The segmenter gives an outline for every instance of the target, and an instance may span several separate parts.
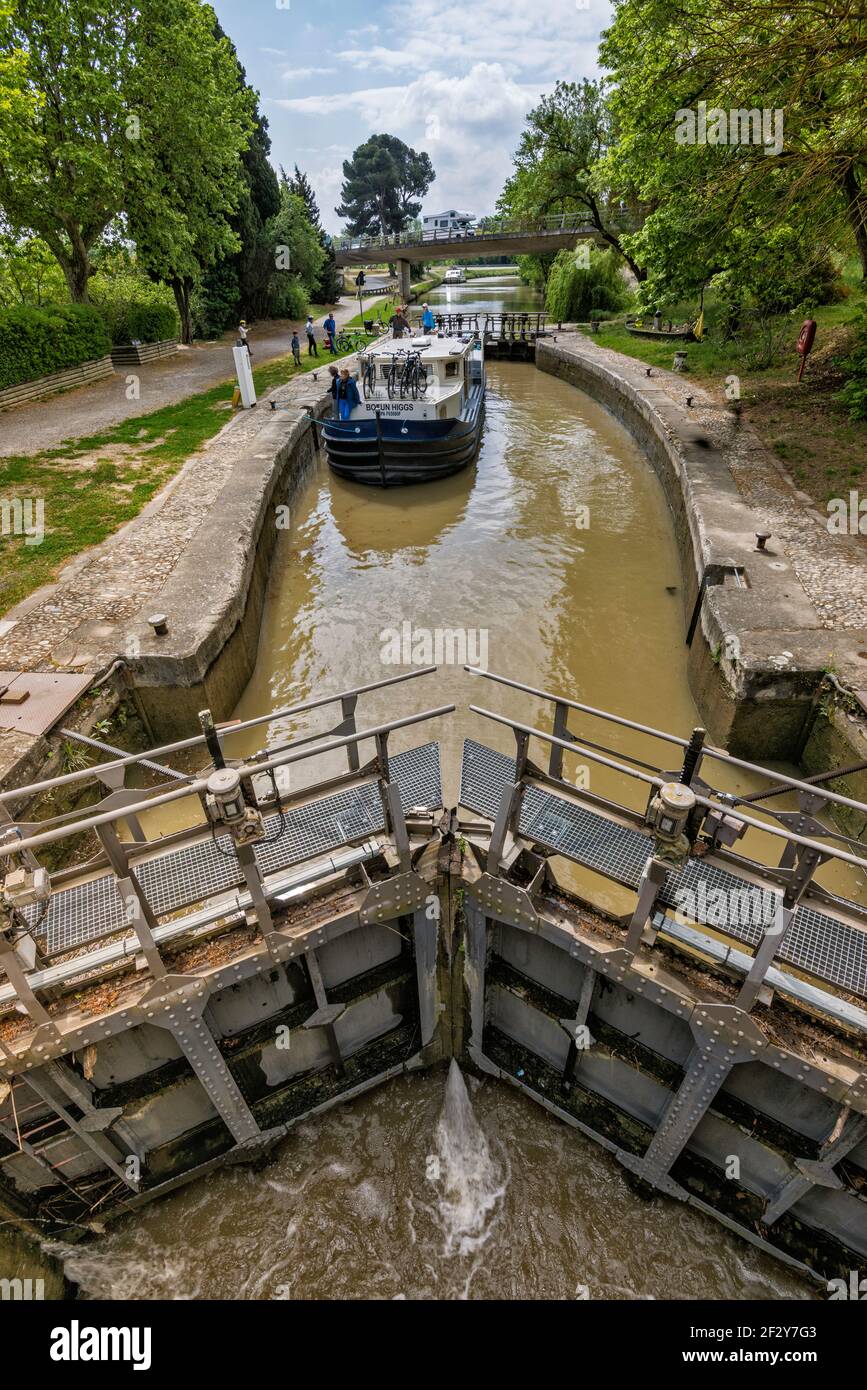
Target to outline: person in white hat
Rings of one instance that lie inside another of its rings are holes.
[[[422,327],[425,332],[431,332],[435,327],[435,318],[433,313],[426,302],[423,306]]]

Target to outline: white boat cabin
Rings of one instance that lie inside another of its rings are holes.
[[[351,419],[372,419],[378,411],[382,417],[432,421],[459,418],[469,400],[474,387],[484,388],[484,357],[482,344],[476,335],[457,337],[432,334],[425,336],[380,339],[358,354],[358,385],[361,402],[352,412]]]

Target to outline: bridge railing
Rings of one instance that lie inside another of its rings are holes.
[[[831,790],[822,784],[865,764],[802,780],[741,759],[706,743],[704,729],[695,729],[689,740],[490,672],[467,667],[468,673],[510,687],[554,707],[550,732],[471,704],[471,711],[512,730],[516,746],[514,779],[507,779],[494,823],[488,854],[488,872],[499,876],[510,842],[533,840],[532,828],[520,824],[529,788],[546,788],[596,808],[613,824],[643,830],[648,846],[635,909],[627,931],[626,949],[634,954],[665,896],[666,884],[689,863],[707,862],[734,867],[736,874],[727,892],[742,893],[744,884],[774,884],[773,905],[761,894],[761,910],[773,909],[753,944],[754,956],[736,1003],[743,1008],[752,1007],[809,890],[812,916],[799,921],[797,961],[808,974],[812,961],[819,976],[867,997],[867,972],[863,960],[863,929],[867,924],[867,907],[851,899],[839,897],[812,881],[817,868],[831,859],[867,871],[867,852],[862,844],[815,819],[821,807],[836,805],[865,814],[866,804]],[[680,764],[673,770],[571,732],[567,723],[573,711],[670,746]],[[586,780],[564,777],[563,762],[566,753],[636,784],[644,790],[648,807],[642,812],[630,808],[626,799],[613,800],[590,791]],[[705,760],[761,776],[770,785],[742,797],[715,789],[701,775]],[[733,847],[749,829],[783,845],[778,864],[769,867]],[[665,788],[673,783],[689,791],[677,793],[687,808],[677,836],[666,825]],[[798,811],[760,807],[769,820],[761,820],[743,809],[787,792],[797,795]],[[818,902],[858,924],[856,930],[843,929],[834,942],[821,937],[837,927],[837,919],[814,911]],[[547,770],[534,767],[529,756],[531,740],[540,740],[549,750]],[[697,918],[699,932],[714,924]],[[556,846],[557,852],[573,858],[569,848]]]
[[[583,214],[576,213],[558,213],[539,216],[505,216],[484,218],[476,227],[460,233],[441,228],[420,234],[415,230],[376,236],[339,235],[331,239],[335,251],[345,251],[378,248],[422,247],[431,245],[459,243],[471,244],[499,238],[516,236],[561,235],[571,232],[589,234],[598,231]],[[625,231],[629,230],[628,219],[618,215],[605,223]]]

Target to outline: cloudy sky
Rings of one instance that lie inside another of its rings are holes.
[[[507,175],[526,112],[559,80],[595,76],[597,38],[611,16],[607,0],[386,0],[210,0],[233,41],[270,124],[273,162],[291,168],[296,161],[311,177],[326,229],[337,232],[342,224],[334,209],[339,202],[343,160],[372,133],[388,132],[429,153],[438,175],[423,204],[427,212],[454,206],[480,215],[491,211]]]

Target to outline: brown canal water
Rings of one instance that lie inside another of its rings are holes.
[[[455,1066],[396,1081],[295,1129],[265,1170],[227,1169],[164,1199],[113,1228],[94,1245],[67,1252],[66,1270],[88,1296],[100,1298],[809,1298],[810,1286],[703,1215],[662,1197],[649,1204],[630,1193],[613,1158],[521,1095],[491,1079],[463,1081]],[[324,693],[374,681],[404,669],[389,662],[389,630],[460,630],[485,648],[488,669],[685,736],[701,721],[687,689],[681,578],[670,517],[657,479],[630,435],[590,398],[529,365],[492,362],[483,446],[476,467],[440,484],[382,493],[335,479],[321,460],[299,487],[275,557],[256,670],[236,713],[243,718]],[[458,713],[394,738],[395,749],[437,737],[441,747],[446,804],[456,804],[461,741],[467,735],[513,752],[510,733],[467,712],[471,702],[550,728],[551,707],[446,665],[437,674],[362,699],[359,727],[453,700]],[[469,284],[429,298],[457,310],[535,308],[535,296],[517,286]],[[665,762],[664,746],[599,723],[575,720],[572,727],[601,742]],[[572,879],[603,906],[625,911],[632,897],[573,870]],[[590,786],[643,805],[644,793],[592,768]],[[271,740],[336,723],[333,711],[271,728]],[[826,872],[826,880],[853,893],[864,890],[846,871]],[[233,755],[259,747],[261,731],[235,739]],[[744,778],[725,784],[740,791],[758,785]]]

